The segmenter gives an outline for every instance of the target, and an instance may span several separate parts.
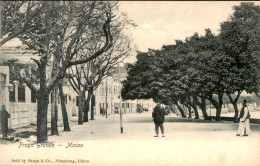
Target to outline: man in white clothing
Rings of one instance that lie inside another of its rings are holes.
[[[235,135],[239,136],[249,136],[247,135],[251,134],[250,125],[249,116],[250,118],[250,113],[247,106],[247,102],[244,98],[243,105],[243,106],[240,113],[239,117],[240,119],[238,131],[238,134]]]

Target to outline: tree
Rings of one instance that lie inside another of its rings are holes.
[[[123,83],[123,87],[121,93],[123,100],[130,99],[147,99],[152,98],[155,102],[159,102],[167,105],[176,104],[180,111],[183,117],[187,117],[186,116],[183,109],[179,105],[177,97],[177,92],[171,90],[170,87],[171,86],[169,77],[167,77],[167,72],[165,71],[167,67],[163,68],[164,64],[171,62],[162,58],[160,52],[155,50],[149,50],[149,53],[138,53],[136,62],[134,65],[128,64],[127,68],[128,74],[127,78]]]
[[[44,3],[39,1],[22,1],[18,2],[18,1],[14,2],[2,1],[0,3],[0,11],[1,15],[0,20],[0,39],[1,39],[0,43],[0,47],[6,43],[7,42],[28,31],[27,27],[30,25],[32,20],[41,12],[44,7]]]
[[[110,72],[113,67],[122,61],[131,54],[132,49],[131,45],[131,40],[126,37],[122,32],[124,26],[128,24],[124,18],[121,23],[125,22],[125,24],[121,30],[114,32],[114,39],[113,46],[106,52],[101,56],[98,57],[87,63],[75,66],[70,68],[69,73],[69,79],[70,83],[74,89],[78,93],[80,100],[84,101],[84,106],[79,107],[79,124],[81,124],[88,121],[88,117],[89,103],[94,100],[94,91],[98,86],[106,77],[110,75]],[[96,51],[98,49],[97,46],[100,45],[100,41],[96,41],[98,43],[90,46],[84,47],[78,52],[77,56],[81,57]],[[94,120],[94,111],[92,106],[91,111],[91,120]],[[88,92],[87,98],[85,102],[85,96],[85,95],[86,91]],[[84,108],[84,112],[83,121],[81,115]],[[94,102],[90,105],[93,106]]]
[[[223,101],[223,97],[225,93],[230,97],[231,102],[235,105],[242,91],[250,93],[259,91],[259,83],[259,37],[259,6],[254,6],[253,3],[241,3],[241,6],[235,7],[235,13],[230,19],[221,25],[221,34],[216,36],[208,29],[205,30],[205,35],[200,37],[197,33],[183,41],[177,40],[175,45],[171,45],[163,46],[161,50],[145,53],[139,53],[137,56],[137,62],[129,67],[127,80],[123,84],[122,96],[127,99],[144,98],[148,98],[152,97],[155,101],[160,101],[164,103],[170,102],[175,103],[181,112],[183,112],[182,107],[177,105],[181,103],[188,108],[192,107],[196,113],[196,104],[200,107],[203,113],[204,119],[208,119],[206,108],[206,99],[210,101],[216,109],[216,121],[220,120]],[[236,98],[232,98],[233,94],[237,94]],[[237,116],[237,110],[235,116]]]
[[[58,86],[59,88],[59,93],[61,101],[61,105],[63,120],[64,131],[71,131],[69,124],[67,112],[65,102],[65,98],[63,90],[62,80]]]
[[[214,47],[216,42],[215,36],[207,29],[205,37],[199,37],[198,34],[186,39],[185,43],[181,41],[176,41],[176,45],[167,46],[163,46],[162,50],[151,52],[138,54],[137,61],[128,71],[127,81],[124,82],[124,87],[122,91],[122,96],[128,99],[141,97],[142,98],[148,98],[152,97],[155,101],[159,101],[165,103],[174,103],[179,109],[183,117],[187,117],[180,105],[180,102],[188,107],[192,107],[194,110],[197,118],[199,118],[196,108],[199,103],[198,97],[202,98],[203,105],[200,104],[205,119],[208,118],[206,113],[205,98],[210,99],[210,96],[217,92],[217,88],[223,84],[219,78],[221,77],[221,71],[216,71],[215,67],[220,63],[221,59],[216,52]],[[219,88],[220,92],[221,92],[220,97],[222,99],[223,88]],[[221,107],[215,102],[215,106],[221,109]],[[220,64],[218,70],[223,68]],[[222,105],[221,100],[219,105]]]
[[[66,70],[73,65],[82,64],[92,60],[99,56],[108,50],[112,45],[113,38],[110,32],[111,25],[117,26],[113,24],[113,12],[115,4],[108,2],[50,2],[47,1],[42,3],[44,7],[38,15],[31,20],[30,24],[27,25],[28,32],[19,35],[18,38],[32,50],[36,50],[40,57],[40,60],[32,59],[37,65],[36,75],[39,75],[39,87],[36,86],[26,77],[21,76],[21,74],[17,73],[16,77],[25,82],[32,91],[36,93],[37,101],[37,142],[42,142],[47,141],[47,119],[48,97],[50,93],[53,89],[66,74]],[[81,43],[87,38],[84,37],[91,31],[100,32],[95,36],[104,42],[99,50],[90,55],[83,57],[80,59],[74,59],[74,55],[82,45],[78,44]],[[60,61],[60,66],[52,78],[48,74],[48,66],[55,50],[62,48],[60,53],[62,58]],[[57,47],[57,43],[62,43],[61,47]]]
[[[242,3],[238,6],[233,6],[234,14],[226,21],[221,24],[220,38],[222,43],[221,47],[223,51],[232,61],[229,68],[229,75],[227,79],[229,85],[226,90],[226,92],[235,110],[234,122],[237,122],[238,118],[238,113],[237,102],[243,90],[248,93],[257,92],[259,85],[259,63],[259,53],[260,49],[259,45],[260,35],[259,31],[260,23],[259,25],[260,17],[260,7],[255,5],[249,2],[250,3]],[[236,94],[236,96],[232,97],[231,93],[232,94]]]

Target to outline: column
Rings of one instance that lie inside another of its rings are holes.
[[[25,85],[27,84],[23,84],[25,88],[25,103],[31,103],[31,91],[29,87],[27,86]]]
[[[18,103],[18,83],[19,85],[18,81],[13,81],[15,93],[15,103]],[[15,110],[15,106],[17,106],[16,109],[17,107],[18,115],[18,125],[20,128],[21,124],[21,112],[20,108],[18,104],[15,104],[13,109]]]
[[[18,101],[18,82],[17,81],[13,81],[15,94],[15,103],[19,102]]]

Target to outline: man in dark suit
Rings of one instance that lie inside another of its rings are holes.
[[[156,135],[153,137],[158,137],[159,131],[159,127],[160,127],[162,135],[162,137],[166,137],[164,135],[164,125],[163,127],[165,113],[164,109],[160,106],[160,103],[158,103],[154,109],[152,114],[153,120],[155,124],[155,129]]]
[[[10,114],[7,112],[6,107],[5,105],[2,105],[2,109],[0,114],[1,118],[1,128],[3,136],[3,138],[9,138],[7,137],[8,129],[8,118],[10,118]]]

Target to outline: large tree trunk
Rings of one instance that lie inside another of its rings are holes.
[[[196,103],[200,108],[202,112],[204,119],[204,120],[208,120],[209,119],[206,109],[206,99],[204,98],[205,97],[201,98],[201,102],[199,102],[197,97],[195,97],[193,98]]]
[[[88,114],[89,110],[89,103],[90,101],[85,100],[84,107],[84,111],[83,122],[88,122],[89,120]]]
[[[45,91],[39,91],[38,94],[39,97],[37,99],[37,142],[39,143],[44,142],[48,140],[47,135],[47,119],[48,101],[48,93]]]
[[[47,119],[48,101],[48,95],[45,94],[45,92],[39,92],[40,97],[37,98],[37,141],[38,143],[47,141],[48,140],[47,135]]]
[[[189,118],[192,118],[191,113],[191,107],[187,107],[188,109],[189,114]]]
[[[215,120],[218,121],[222,120],[221,119],[221,114],[222,106],[217,106],[216,109],[216,116]]]
[[[38,64],[38,68],[40,81],[40,88],[37,92],[37,142],[39,143],[44,142],[48,140],[47,133],[48,133],[47,126],[47,120],[48,106],[48,102],[50,91],[51,90],[47,90],[47,85],[46,87],[47,82],[46,80],[46,76],[47,54],[49,43],[49,36],[47,35],[44,40],[45,40],[45,44],[43,45],[47,46],[46,51],[45,49],[43,55],[41,58],[41,63]],[[45,22],[46,30],[46,34],[49,34],[50,32],[50,26],[49,12],[47,12],[45,16]],[[47,9],[49,8],[49,4],[47,1],[46,4],[45,8]]]
[[[192,106],[192,107],[194,111],[195,115],[195,119],[199,119],[199,117],[196,101],[195,103],[194,99],[193,97]]]
[[[212,96],[210,96],[210,99],[209,97],[211,103],[213,104],[216,109],[216,116],[215,120],[218,121],[222,120],[221,119],[221,113],[223,102],[223,98],[222,100],[224,93],[223,94],[222,92],[218,94],[218,101],[214,100]]]
[[[78,125],[82,125],[83,123],[82,112],[83,112],[85,97],[85,91],[84,93],[82,92],[81,91],[78,97]]]
[[[91,97],[91,94],[88,90],[88,95],[86,101],[85,99],[84,109],[84,113],[83,122],[88,122],[88,119],[89,105]]]
[[[46,88],[46,80],[45,67],[41,67],[43,68],[39,68],[40,74],[40,89],[41,90],[37,91],[37,142],[39,143],[44,142],[48,140],[47,133],[47,122],[48,104],[49,100],[48,102],[49,93]]]
[[[61,105],[62,113],[63,121],[64,131],[71,131],[70,128],[68,118],[66,107],[65,98],[63,90],[62,83],[60,83],[59,86],[59,92],[61,101]]]
[[[95,96],[92,90],[91,104],[91,120],[94,120],[94,114],[95,100]]]
[[[185,112],[184,111],[178,103],[178,101],[175,101],[175,104],[178,108],[183,118],[186,118]]]
[[[191,111],[191,107],[189,101],[187,102],[180,103],[184,106],[182,107],[187,109],[184,110],[188,111],[188,118],[192,118]]]
[[[201,107],[199,108],[201,108],[204,119],[207,120],[209,119],[207,112],[206,103],[206,99],[205,98],[201,98]]]
[[[238,115],[239,111],[238,110],[237,103],[232,103],[233,106],[235,111],[234,119],[234,123],[238,123]]]
[[[58,130],[58,124],[57,126],[58,118],[58,114],[57,99],[58,101],[57,96],[57,88],[56,85],[52,91],[52,100],[53,102],[51,108],[51,135],[59,135]]]
[[[235,99],[233,100],[231,95],[229,94],[227,94],[230,100],[230,101],[232,104],[234,108],[235,113],[234,118],[234,123],[238,123],[238,116],[239,110],[238,112],[237,102],[242,92],[243,91],[239,91]]]
[[[197,106],[196,106],[194,107],[193,107],[195,115],[195,119],[199,119],[199,116]]]
[[[43,65],[38,66],[40,81],[40,88],[37,92],[36,94],[37,100],[37,142],[39,143],[44,142],[48,140],[47,133],[47,117],[48,109],[49,95],[50,91],[47,90],[46,83],[46,65],[43,64]]]

